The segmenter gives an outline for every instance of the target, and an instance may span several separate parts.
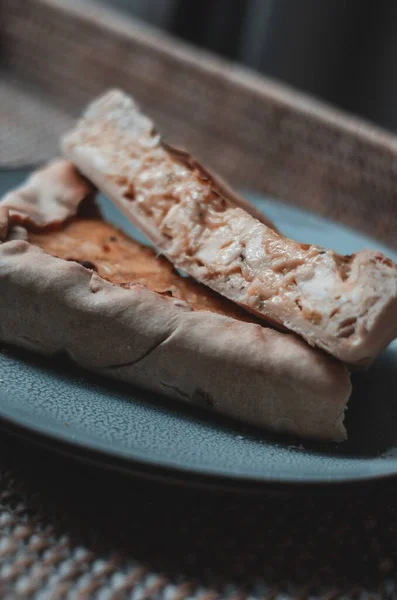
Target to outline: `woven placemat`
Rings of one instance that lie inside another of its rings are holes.
[[[244,495],[160,484],[136,478],[126,478],[81,464],[2,434],[0,441],[0,598],[17,598],[98,600],[147,599],[181,600],[185,598],[211,600],[227,598],[235,600],[278,599],[391,599],[396,597],[395,560],[397,548],[397,510],[395,500],[396,485],[368,489],[355,488],[349,492],[320,493],[303,493],[292,495]]]
[[[70,125],[72,121],[70,115],[57,108],[43,96],[39,96],[26,86],[22,86],[18,81],[8,74],[1,77],[0,71],[0,167],[14,167],[32,164],[39,164],[59,154],[59,137]]]

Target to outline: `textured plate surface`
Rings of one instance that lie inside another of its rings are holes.
[[[354,376],[354,392],[349,404],[347,419],[349,441],[341,445],[320,445],[274,436],[214,415],[123,385],[94,376],[64,361],[43,359],[8,347],[0,349],[0,416],[5,424],[13,424],[70,445],[79,451],[100,451],[99,456],[119,459],[136,464],[164,469],[164,473],[177,473],[254,482],[336,482],[364,480],[397,474],[397,450],[392,449],[397,436],[397,344],[393,343],[379,358],[369,371]],[[277,224],[282,232],[301,241],[332,247],[344,254],[367,248],[379,249],[397,261],[397,253],[357,233],[307,213],[273,201],[248,195]],[[104,197],[99,201],[106,218],[142,241],[142,236],[122,218]],[[0,195],[23,180],[27,171],[0,171]]]

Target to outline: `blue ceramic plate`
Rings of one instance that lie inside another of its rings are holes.
[[[256,485],[260,483],[317,483],[361,481],[397,474],[397,450],[393,447],[397,434],[397,344],[393,343],[379,358],[370,370],[354,377],[354,390],[347,415],[349,441],[341,445],[319,445],[275,436],[212,414],[125,385],[121,385],[92,375],[74,366],[43,358],[8,347],[0,349],[0,419],[2,426],[29,435],[86,459],[99,461],[109,466],[163,476],[237,485]],[[299,240],[331,247],[342,253],[350,253],[366,248],[379,249],[397,261],[397,253],[355,232],[308,213],[268,199],[249,194],[249,198],[275,222],[283,233]],[[104,198],[100,197],[100,205],[107,219],[144,242],[142,237]],[[0,195],[23,180],[29,171],[0,171]]]

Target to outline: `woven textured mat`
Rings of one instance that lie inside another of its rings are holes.
[[[299,494],[291,496],[242,495],[174,487],[138,479],[128,479],[81,465],[71,460],[6,437],[2,433],[0,443],[0,598],[75,599],[152,599],[177,600],[185,598],[208,600],[217,598],[244,599],[274,599],[395,598],[397,593],[395,574],[395,554],[397,550],[397,512],[394,487],[380,486],[375,493],[358,488],[348,494],[341,492],[330,495]]]
[[[0,80],[0,166],[15,167],[20,165],[35,164],[45,161],[59,153],[59,136],[67,129],[71,122],[71,118],[41,97],[40,99],[33,93],[11,78],[3,76]]]
[[[323,493],[302,492],[295,495],[247,495],[191,489],[118,476],[32,446],[0,433],[0,599],[74,600],[221,599],[385,599],[397,598],[397,483]],[[234,183],[296,203],[359,228],[396,247],[397,241],[397,143],[392,137],[230,65],[221,62],[85,2],[56,0],[0,0],[0,165],[9,167],[40,162],[57,154],[59,137],[88,99],[110,86],[120,86],[134,94],[173,142],[186,145]]]

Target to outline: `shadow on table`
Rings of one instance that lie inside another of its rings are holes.
[[[291,495],[246,495],[174,486],[126,477],[87,466],[1,433],[0,452],[1,502],[6,509],[17,515],[21,501],[39,534],[51,525],[55,541],[69,535],[70,556],[73,548],[82,547],[95,553],[96,558],[119,561],[120,569],[127,571],[135,561],[153,572],[160,572],[171,581],[179,581],[182,576],[217,589],[232,582],[250,590],[270,585],[278,589],[310,589],[312,594],[324,586],[351,591],[355,585],[373,590],[394,572],[393,555],[396,547],[397,515],[394,498],[395,488],[338,488],[338,492],[317,494],[310,490],[306,493]]]
[[[349,440],[345,450],[352,454],[373,456],[380,453],[393,446],[397,440],[397,349],[395,343],[379,356],[372,366],[366,371],[352,375],[353,391],[346,414],[346,424],[349,436]]]

